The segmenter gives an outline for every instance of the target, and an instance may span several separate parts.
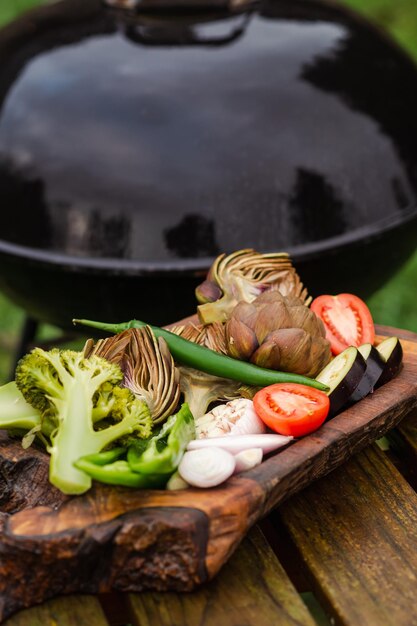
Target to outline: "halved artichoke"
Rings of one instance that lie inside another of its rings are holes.
[[[209,271],[206,280],[196,288],[196,297],[199,302],[198,311],[199,318],[202,323],[207,324],[217,321],[225,323],[233,309],[239,302],[251,302],[264,291],[272,287],[279,290],[284,295],[300,298],[303,302],[308,303],[310,299],[287,253],[271,253],[263,254],[250,249],[245,249],[233,253],[227,256],[223,254],[216,258]]]
[[[218,377],[184,366],[180,366],[180,387],[181,391],[184,395],[184,399],[188,404],[191,411],[195,419],[199,418],[206,413],[208,408],[213,402],[233,400],[242,396],[240,389],[241,384],[235,381]]]
[[[85,351],[89,349],[89,354],[96,354],[120,365],[124,373],[124,385],[130,389],[138,397],[146,402],[150,410],[153,422],[158,423],[163,421],[175,411],[180,397],[179,372],[175,365],[166,342],[163,338],[157,339],[150,326],[139,329],[132,328],[108,338],[100,340],[93,347],[86,345]]]

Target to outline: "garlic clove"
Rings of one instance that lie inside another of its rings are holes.
[[[266,429],[265,425],[255,412],[252,400],[245,398],[239,398],[217,406],[209,412],[195,420],[197,439],[209,437],[218,437],[231,434],[237,435],[244,434],[255,434],[264,433]]]
[[[249,448],[251,449],[244,450],[235,455],[235,474],[254,468],[262,462],[263,452],[261,448]]]
[[[189,488],[190,486],[181,476],[178,471],[177,471],[172,474],[166,485],[166,489],[169,490],[183,490]]]
[[[256,413],[251,400],[242,398],[238,400],[242,409],[244,409],[238,421],[233,424],[229,433],[234,435],[259,434],[265,433],[266,429],[265,425]]]
[[[220,448],[213,447],[206,448],[188,451],[184,454],[178,469],[180,476],[189,484],[196,487],[207,488],[216,486],[222,483],[232,475],[235,469],[235,457],[230,453]]]

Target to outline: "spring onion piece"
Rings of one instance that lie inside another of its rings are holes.
[[[238,454],[239,452],[253,448],[261,448],[265,454],[273,451],[287,444],[294,439],[292,436],[285,436],[277,434],[259,434],[255,435],[233,435],[218,437],[213,437],[193,440],[189,442],[187,450],[194,450],[212,447],[219,447],[233,454]]]
[[[217,353],[207,348],[188,341],[167,330],[154,326],[150,326],[156,337],[163,337],[166,341],[174,359],[178,362],[213,375],[238,381],[248,385],[252,385],[261,387],[280,382],[290,382],[308,385],[326,392],[327,386],[318,381],[301,375],[267,369]],[[116,324],[98,322],[74,318],[73,323],[112,333],[119,333],[130,328],[141,328],[149,325],[141,321],[137,320]]]
[[[203,488],[207,488],[216,486],[222,483],[232,475],[235,469],[235,457],[230,453],[220,448],[214,447],[207,448],[186,452],[179,466],[178,471],[181,477],[188,483],[193,486]]]

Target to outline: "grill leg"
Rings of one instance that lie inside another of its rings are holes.
[[[39,321],[29,316],[26,316],[22,329],[20,336],[19,342],[16,348],[14,358],[12,365],[12,369],[10,373],[10,380],[14,380],[16,366],[21,357],[29,351],[34,340],[36,336],[37,331],[39,327]]]

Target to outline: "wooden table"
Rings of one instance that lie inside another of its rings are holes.
[[[283,504],[250,533],[214,581],[190,594],[150,593],[94,597],[80,595],[52,600],[38,607],[20,612],[5,622],[7,626],[155,626],[271,626],[313,626],[317,624],[339,624],[347,626],[410,626],[417,625],[417,440],[417,412],[407,416],[390,436],[390,448],[384,452],[377,444],[371,445],[339,468],[310,486]]]

